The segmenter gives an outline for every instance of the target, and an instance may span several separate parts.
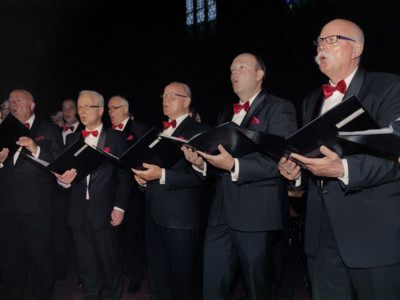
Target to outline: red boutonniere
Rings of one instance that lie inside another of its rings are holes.
[[[35,140],[35,141],[44,140],[44,136],[39,136],[41,137],[37,137]]]
[[[127,140],[133,140],[133,138],[134,140],[133,135],[129,135],[127,138]]]
[[[104,152],[110,153],[111,151],[112,150],[108,147],[104,147]]]
[[[260,120],[258,118],[254,117],[253,118],[250,124],[250,125],[259,124],[260,124]]]
[[[185,140],[186,139],[182,136],[178,136],[179,139]]]

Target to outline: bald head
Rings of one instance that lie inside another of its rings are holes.
[[[360,58],[363,51],[364,39],[364,35],[360,27],[354,23],[350,21],[342,19],[335,19],[326,24],[322,29],[319,37],[319,41],[317,49],[317,55],[316,60],[322,73],[329,77],[332,82],[336,83],[346,78],[355,71],[360,61]],[[338,37],[333,43],[328,42],[328,37]]]

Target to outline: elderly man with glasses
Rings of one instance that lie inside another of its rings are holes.
[[[312,299],[353,299],[354,295],[359,299],[398,299],[400,294],[400,207],[399,203],[400,187],[400,172],[396,162],[365,154],[339,156],[325,146],[320,147],[323,158],[309,158],[293,153],[290,160],[282,158],[279,164],[280,173],[290,180],[294,180],[296,185],[306,185],[308,190],[305,241],[305,250],[308,257],[308,270],[312,285]],[[367,72],[359,66],[360,60],[364,45],[364,35],[359,26],[347,20],[335,19],[324,26],[317,41],[317,55],[315,59],[320,69],[329,79],[329,84],[318,88],[305,99],[303,105],[303,123],[306,124],[319,115],[323,114],[349,96],[356,95],[360,100],[365,108],[382,127],[386,126],[400,115],[400,77],[392,74]],[[303,169],[294,162],[301,162]]]

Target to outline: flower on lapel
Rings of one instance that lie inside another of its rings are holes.
[[[178,136],[179,139],[186,140],[183,136]]]
[[[134,140],[133,135],[129,135],[126,140],[133,140],[133,138]]]
[[[44,140],[44,136],[40,136],[36,138],[35,137],[35,141]]]
[[[260,120],[254,116],[250,124],[251,125],[260,124]]]
[[[107,147],[104,147],[104,152],[110,153],[111,152],[111,148]]]

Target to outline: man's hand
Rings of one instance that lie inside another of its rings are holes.
[[[326,177],[332,177],[336,178],[339,177],[343,177],[345,172],[343,164],[341,158],[334,152],[330,150],[325,146],[320,146],[320,152],[325,156],[322,158],[308,158],[298,154],[293,153],[291,156],[294,159],[299,161],[302,165],[304,167],[317,176]]]
[[[214,155],[210,155],[200,151],[196,152],[201,155],[206,161],[215,167],[219,168],[224,170],[231,171],[234,165],[234,159],[229,152],[226,151],[222,145],[218,145],[218,149],[220,152],[220,154]]]
[[[38,149],[38,147],[34,141],[31,138],[27,137],[20,137],[18,141],[15,143],[18,145],[24,147],[28,150],[33,154],[36,154]]]
[[[301,174],[301,167],[293,161],[284,157],[282,157],[279,162],[278,165],[279,170],[281,175],[287,179],[290,180],[296,180],[300,178]]]
[[[184,146],[182,146],[181,149],[184,153],[185,159],[195,166],[201,170],[204,170],[204,167],[205,163],[202,157],[195,151],[192,150],[194,149]]]
[[[143,163],[143,167],[147,169],[145,170],[130,169],[136,174],[134,175],[136,175],[145,180],[146,181],[156,180],[161,178],[162,174],[161,168],[159,166],[152,164]]]
[[[71,184],[76,177],[77,176],[77,172],[76,169],[71,169],[69,170],[68,170],[61,175],[56,173],[52,172],[56,177],[59,182],[66,184]]]
[[[123,212],[119,210],[114,208],[112,212],[111,213],[111,222],[110,222],[112,226],[117,226],[121,224],[124,218],[124,212]]]
[[[134,177],[137,183],[141,185],[146,185],[147,183],[147,181],[139,176],[138,175],[134,175]],[[131,168],[132,172],[134,172],[138,170],[132,169]]]
[[[7,148],[3,148],[0,152],[0,163],[3,163],[7,158],[9,153],[9,149]]]

